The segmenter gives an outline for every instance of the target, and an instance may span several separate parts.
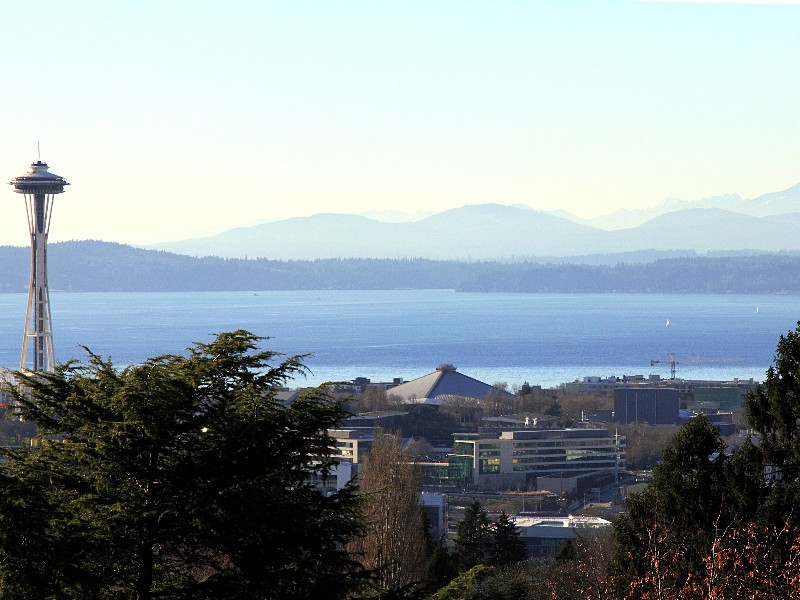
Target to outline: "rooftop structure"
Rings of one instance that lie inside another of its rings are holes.
[[[557,553],[566,541],[579,535],[583,537],[588,530],[597,530],[611,526],[610,521],[598,517],[584,516],[568,516],[566,517],[515,517],[515,524],[520,533],[520,539],[526,546],[530,556],[540,556]]]
[[[434,372],[392,388],[390,392],[391,396],[397,396],[405,403],[441,404],[446,397],[453,397],[484,398],[491,394],[497,394],[504,397],[513,398],[512,394],[498,388],[457,372],[456,367],[450,364],[441,364]]]

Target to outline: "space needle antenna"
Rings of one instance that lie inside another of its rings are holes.
[[[20,371],[53,372],[55,365],[52,329],[47,276],[47,241],[52,213],[54,195],[62,193],[68,183],[63,177],[49,172],[47,164],[41,161],[39,141],[37,144],[38,160],[31,164],[29,172],[13,179],[10,183],[16,193],[24,194],[31,248],[30,263],[31,267],[25,325],[20,366]],[[28,351],[31,340],[33,344],[32,352]]]

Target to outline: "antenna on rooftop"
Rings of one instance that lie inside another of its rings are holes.
[[[40,143],[41,142],[37,141],[37,160],[40,161],[41,161]]]

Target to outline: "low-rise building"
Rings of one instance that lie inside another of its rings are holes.
[[[702,385],[698,385],[693,388],[692,396],[687,402],[687,408],[695,413],[712,411],[735,412],[741,411],[748,392],[753,387],[753,382],[750,380],[739,385],[730,384],[726,385],[715,385],[711,382],[707,382]]]
[[[598,517],[580,516],[568,516],[566,517],[515,517],[515,524],[520,532],[520,539],[525,545],[529,555],[535,557],[557,553],[563,546],[567,540],[571,540],[579,536],[585,538],[596,534],[599,529],[605,528],[611,525],[610,521]]]
[[[361,428],[335,429],[328,430],[328,435],[335,440],[336,451],[333,456],[336,461],[357,464],[363,462],[364,458],[369,452],[374,442],[375,436],[374,428],[370,427],[365,427]]]

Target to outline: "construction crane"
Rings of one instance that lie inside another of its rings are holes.
[[[676,365],[678,364],[675,359],[674,353],[670,352],[669,355],[669,360],[665,360],[651,359],[650,364],[651,366],[655,366],[656,364],[669,363],[670,365],[670,379],[672,380],[676,379]]]
[[[670,379],[672,380],[676,379],[676,365],[679,364],[675,359],[674,353],[670,351],[668,360],[651,359],[650,365],[654,366],[658,364],[670,364]],[[720,359],[691,360],[683,361],[683,364],[697,364],[720,363],[740,362],[744,359],[734,358],[722,358]]]

